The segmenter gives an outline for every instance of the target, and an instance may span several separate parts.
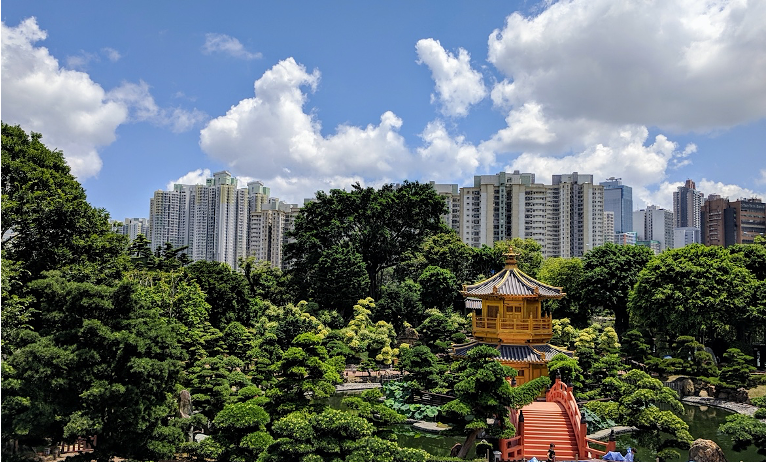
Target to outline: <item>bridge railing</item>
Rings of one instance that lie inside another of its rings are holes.
[[[499,447],[502,454],[502,460],[515,461],[524,459],[523,430],[524,422],[523,413],[519,410],[515,409],[511,409],[509,415],[509,419],[516,429],[516,436],[512,438],[502,439],[499,440]]]
[[[568,386],[557,377],[554,383],[546,394],[546,401],[560,403],[564,408],[573,430],[576,434],[578,453],[579,459],[589,459],[603,456],[606,452],[615,450],[616,444],[612,437],[607,443],[587,438],[587,424],[581,414],[576,400],[573,393],[573,387]],[[597,444],[605,446],[605,450],[602,450],[590,447],[590,443]]]

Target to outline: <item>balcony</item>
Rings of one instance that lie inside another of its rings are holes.
[[[523,319],[514,317],[504,318],[475,316],[473,320],[473,336],[479,340],[492,341],[500,340],[504,343],[524,343],[528,341],[532,343],[544,343],[549,341],[552,336],[552,330],[551,317]]]

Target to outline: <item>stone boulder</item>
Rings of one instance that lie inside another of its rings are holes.
[[[181,390],[179,398],[179,411],[180,417],[185,418],[191,417],[192,409],[192,401],[191,396],[188,390]]]
[[[681,395],[684,396],[695,396],[695,388],[694,383],[691,379],[687,378],[682,380],[680,387]]]
[[[729,396],[729,400],[738,403],[744,403],[748,402],[749,398],[748,390],[744,388],[740,388],[730,392]]]
[[[697,439],[692,444],[689,451],[689,459],[698,462],[728,462],[722,450],[714,441],[703,439]]]

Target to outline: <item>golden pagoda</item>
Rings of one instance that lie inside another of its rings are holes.
[[[517,266],[516,253],[507,253],[505,268],[486,280],[470,285],[464,285],[461,293],[466,299],[466,307],[475,310],[472,323],[473,341],[466,344],[453,346],[453,355],[462,356],[475,346],[485,344],[497,348],[500,353],[499,361],[518,370],[517,384],[521,384],[543,375],[548,375],[547,362],[558,353],[568,353],[549,344],[552,334],[551,316],[542,314],[541,301],[548,299],[561,299],[566,295],[561,288],[547,285],[522,272]]]

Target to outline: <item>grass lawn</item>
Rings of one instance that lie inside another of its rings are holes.
[[[758,387],[752,388],[748,390],[748,394],[751,399],[753,398],[766,396],[766,385],[759,385]]]

